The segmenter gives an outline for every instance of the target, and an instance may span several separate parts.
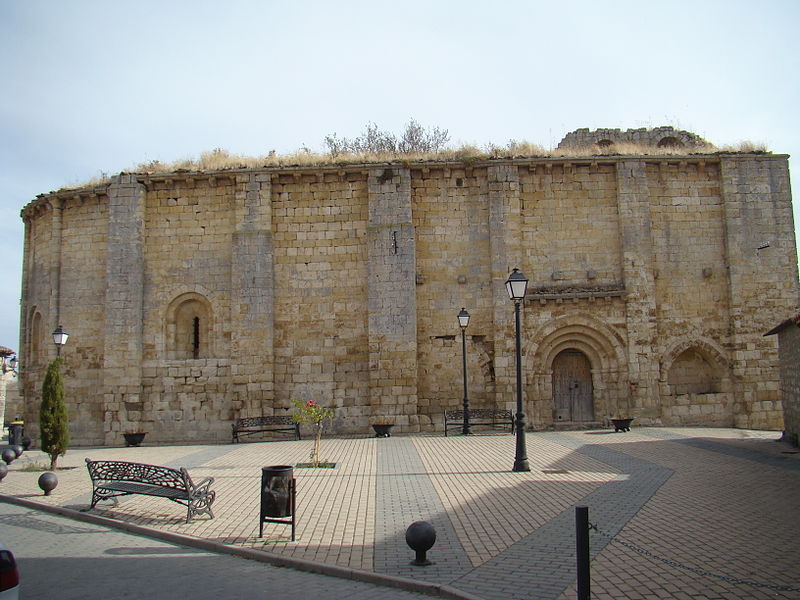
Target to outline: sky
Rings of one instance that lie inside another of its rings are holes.
[[[304,146],[323,153],[325,135],[354,138],[370,123],[400,135],[411,118],[426,127],[447,128],[453,145],[504,145],[513,138],[553,149],[567,132],[580,128],[629,128],[671,126],[696,133],[718,146],[748,141],[764,144],[774,153],[800,155],[800,0],[647,0],[548,0],[409,0],[399,1],[231,0],[212,2],[201,0],[0,0],[0,345],[18,349],[23,227],[19,211],[39,194],[128,170],[149,160],[175,161],[217,148],[244,155],[291,154]],[[798,183],[794,181],[794,220],[800,226]],[[797,158],[791,158],[790,173],[800,181]]]

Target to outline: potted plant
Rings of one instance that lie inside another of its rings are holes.
[[[394,424],[392,421],[384,418],[381,418],[372,423],[372,427],[375,432],[375,437],[391,437],[390,431]]]
[[[138,431],[130,431],[125,433],[124,431],[123,436],[128,447],[137,447],[143,442],[146,432]]]
[[[315,432],[314,446],[310,455],[311,461],[310,466],[315,467],[324,467],[330,464],[320,459],[320,454],[321,436],[325,421],[329,421],[333,419],[334,413],[334,408],[325,408],[315,401],[311,400],[305,402],[301,400],[292,400],[296,411],[292,414],[293,422],[313,425]]]

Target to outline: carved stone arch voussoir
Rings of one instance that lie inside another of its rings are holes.
[[[582,314],[573,314],[553,319],[541,327],[528,338],[530,340],[526,345],[527,366],[533,371],[548,371],[556,355],[565,349],[572,348],[582,351],[591,360],[593,370],[618,370],[625,364],[624,352],[625,346],[622,336],[610,326],[591,316]]]
[[[659,378],[662,383],[667,381],[668,374],[675,360],[686,351],[691,349],[700,353],[718,372],[722,378],[730,378],[730,361],[725,350],[711,338],[685,336],[672,343],[664,354],[660,363]]]
[[[201,289],[184,290],[171,295],[172,299],[165,307],[164,317],[164,321],[168,323],[175,318],[176,309],[183,303],[194,300],[207,305],[211,309],[213,306],[213,302],[207,290]]]

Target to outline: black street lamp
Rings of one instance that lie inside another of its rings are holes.
[[[522,395],[522,376],[521,353],[520,322],[520,304],[524,299],[528,283],[528,279],[515,267],[505,283],[509,297],[515,303],[516,359],[516,416],[515,420],[516,440],[516,451],[513,472],[530,471],[526,450],[525,433],[525,417],[523,412]]]
[[[63,329],[61,325],[59,325],[56,330],[52,333],[53,341],[56,346],[57,350],[57,356],[60,356],[61,348],[68,341],[69,335]]]
[[[465,332],[470,320],[470,315],[463,307],[458,315],[459,325],[461,329],[462,341],[463,382],[464,395],[463,400],[463,421],[462,434],[467,435],[471,433],[469,419],[469,402],[468,398],[466,344],[465,339]]]

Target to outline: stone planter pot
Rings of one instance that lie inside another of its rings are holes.
[[[630,431],[630,424],[635,419],[631,418],[622,418],[618,419],[611,419],[612,423],[615,428],[615,432],[623,432]]]
[[[373,424],[372,427],[376,433],[376,437],[390,437],[390,431],[394,424]]]
[[[146,432],[140,432],[136,433],[125,433],[123,434],[127,447],[138,447],[143,441],[146,435]]]

